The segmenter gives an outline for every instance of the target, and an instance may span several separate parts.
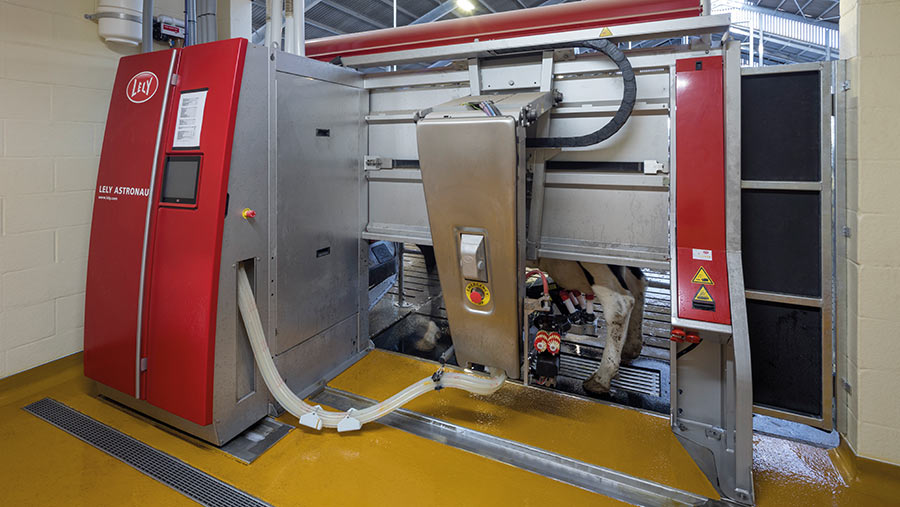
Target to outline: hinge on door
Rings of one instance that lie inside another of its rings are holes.
[[[846,80],[841,83],[841,87],[842,91],[846,91],[850,90],[851,86],[850,80]]]
[[[178,74],[173,73],[170,80],[171,86],[177,86],[179,82],[180,78]]]
[[[147,371],[148,367],[148,358],[141,358],[140,363],[140,372]]]
[[[842,228],[842,232],[843,236],[848,238],[851,237],[851,229],[849,226],[845,226]]]

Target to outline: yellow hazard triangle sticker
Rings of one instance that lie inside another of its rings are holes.
[[[714,281],[711,278],[703,266],[702,265],[692,280],[692,283],[706,285],[715,285]]]
[[[612,32],[611,31],[609,28],[603,28],[600,33],[600,37],[607,37],[612,36]]]
[[[705,286],[702,286],[695,296],[694,295],[693,301],[700,303],[714,303],[713,299]]]

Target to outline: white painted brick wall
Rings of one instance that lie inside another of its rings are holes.
[[[108,45],[98,37],[96,23],[83,19],[83,14],[94,12],[97,0],[0,0],[0,378],[28,369],[82,349],[84,290],[93,196],[110,94],[119,57],[136,53],[136,48]],[[157,0],[154,13],[183,18],[182,0]]]
[[[838,417],[849,443],[862,456],[900,464],[900,398],[894,395],[900,388],[900,314],[897,310],[900,303],[900,204],[896,197],[896,189],[900,183],[900,144],[897,137],[900,97],[896,92],[896,81],[900,76],[900,46],[896,41],[896,22],[900,17],[900,0],[883,0],[876,2],[846,0],[841,2],[841,57],[847,58],[851,87],[848,94],[847,156],[848,188],[848,224],[852,230],[847,253],[848,293],[846,299],[848,307],[842,374],[852,386],[852,394],[839,394]]]

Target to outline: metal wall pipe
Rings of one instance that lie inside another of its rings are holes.
[[[284,51],[291,53],[295,53],[294,29],[295,25],[293,21],[294,13],[294,7],[295,3],[294,0],[284,0],[285,17],[284,32]]]
[[[196,10],[196,0],[185,0],[185,26],[186,30],[185,35],[185,47],[196,44],[197,39],[196,34],[197,25]]]
[[[199,8],[196,13],[197,36],[194,41],[197,43],[204,43],[218,40],[217,25],[216,17],[217,13],[217,0],[199,0],[198,4]]]
[[[305,56],[305,0],[294,0],[294,14],[293,18],[294,28],[293,32],[294,40],[294,53],[301,56]]]
[[[154,4],[153,0],[143,0],[142,21],[142,52],[146,53],[153,51],[153,40],[152,36],[153,24],[153,6]]]
[[[271,0],[271,43],[273,47],[276,46],[282,49],[283,10],[283,0]]]

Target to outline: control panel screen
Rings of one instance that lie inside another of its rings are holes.
[[[167,157],[162,186],[161,201],[165,203],[186,204],[196,204],[200,157],[196,156]]]

